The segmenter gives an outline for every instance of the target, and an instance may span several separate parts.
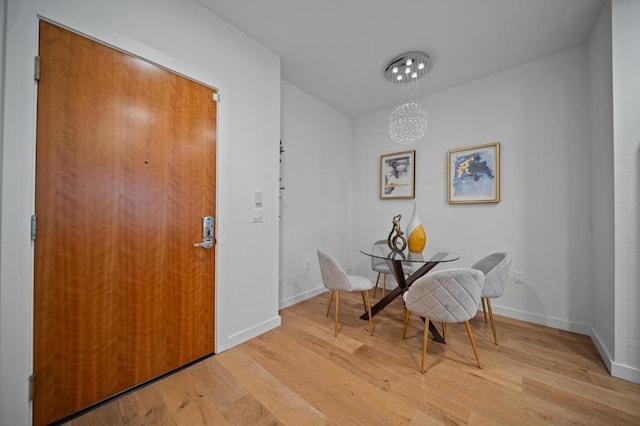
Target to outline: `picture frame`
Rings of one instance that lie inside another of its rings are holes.
[[[486,144],[453,149],[448,151],[448,180],[447,195],[449,204],[488,203],[498,203],[500,199],[500,142],[495,142]]]
[[[380,191],[379,193],[380,199],[413,199],[415,196],[415,150],[404,151],[380,155],[380,170],[379,185]]]

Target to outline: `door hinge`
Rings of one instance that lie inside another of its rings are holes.
[[[221,98],[219,92],[214,92],[213,95],[213,100],[217,102],[221,102]]]
[[[33,401],[35,397],[35,380],[36,376],[37,375],[33,374],[28,377],[28,385],[29,401]]]
[[[34,59],[34,79],[37,81],[41,80],[40,79],[40,58],[39,56],[35,56]]]
[[[35,241],[36,237],[36,227],[37,225],[36,220],[36,216],[35,214],[31,216],[31,240],[34,241]]]

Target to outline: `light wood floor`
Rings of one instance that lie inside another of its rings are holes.
[[[243,425],[266,424],[304,425],[315,424],[402,425],[459,424],[480,425],[567,424],[640,425],[640,385],[610,377],[589,337],[496,316],[499,346],[493,344],[490,327],[479,314],[471,323],[483,369],[476,368],[464,324],[450,324],[447,330],[447,345],[429,342],[425,375],[418,372],[421,350],[422,324],[419,318],[412,317],[407,340],[402,340],[402,301],[397,299],[374,318],[375,336],[368,336],[368,322],[357,319],[363,310],[360,294],[341,296],[341,328],[337,339],[333,335],[333,318],[325,318],[327,295],[322,295],[283,310],[281,327],[92,411],[72,421],[71,425],[217,425],[232,424]]]

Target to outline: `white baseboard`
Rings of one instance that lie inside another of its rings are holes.
[[[640,369],[622,364],[612,361],[611,369],[610,371],[612,376],[635,383],[640,384]]]
[[[612,366],[613,362],[608,350],[606,346],[598,334],[595,329],[591,328],[591,339],[599,353],[600,356],[605,364],[606,367],[610,374],[612,373]]]
[[[316,296],[325,292],[329,291],[323,286],[310,290],[295,296],[279,301],[279,309],[283,309]]]
[[[222,348],[218,348],[217,353],[231,348],[245,342],[281,325],[281,318],[278,314],[277,316],[242,331],[229,336]]]
[[[498,306],[492,305],[492,309],[494,313],[508,317],[521,320],[562,330],[576,333],[591,336],[592,332],[590,325],[568,321],[560,319],[541,315]]]
[[[591,336],[592,340],[611,375],[614,377],[629,381],[635,383],[640,383],[640,369],[630,366],[615,362],[612,358],[607,348],[603,343],[602,340],[594,328],[592,329]]]

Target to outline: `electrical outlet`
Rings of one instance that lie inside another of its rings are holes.
[[[524,284],[524,281],[523,272],[519,271],[514,271],[514,283],[519,284]]]
[[[311,267],[311,262],[310,260],[306,260],[305,265],[305,267],[306,271],[310,271]]]

